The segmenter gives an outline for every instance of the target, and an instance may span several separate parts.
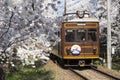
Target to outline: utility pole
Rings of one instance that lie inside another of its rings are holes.
[[[110,12],[111,8],[111,0],[107,0],[107,16],[108,14],[107,19],[108,17],[107,23],[108,27],[107,25],[107,65],[108,69],[111,69],[111,59],[112,61],[111,56],[111,15],[110,17],[111,13],[110,15],[111,10]]]
[[[66,15],[66,0],[64,0],[64,15]]]

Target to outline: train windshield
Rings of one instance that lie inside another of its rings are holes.
[[[75,40],[75,30],[69,29],[67,30],[66,31],[66,39],[65,37],[66,41],[67,42],[74,42]]]
[[[74,42],[78,41],[76,42],[83,41],[85,40],[85,31],[86,30],[82,29],[75,30],[69,29],[66,30],[65,38],[66,42]]]
[[[77,42],[82,41],[86,40],[85,39],[85,30],[83,29],[78,29],[80,30],[76,30],[77,34],[76,38],[77,40]]]
[[[97,30],[95,29],[66,29],[65,32],[65,41],[68,42],[78,42],[82,41],[80,42],[85,41],[97,41],[97,35],[96,37],[97,33]]]
[[[88,29],[88,41],[97,41],[97,35],[96,37],[97,32],[96,34],[96,29]]]

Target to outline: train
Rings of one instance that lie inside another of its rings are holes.
[[[93,60],[95,60],[99,59],[99,22],[97,18],[93,18],[89,17],[89,15],[84,12],[84,14],[82,14],[82,17],[77,11],[76,13],[74,13],[78,16],[77,17],[66,21],[62,22],[62,26],[60,31],[59,34],[58,34],[61,39],[61,41],[55,46],[54,46],[52,51],[51,52],[52,57],[57,57],[57,61],[63,65],[66,66],[89,66]]]

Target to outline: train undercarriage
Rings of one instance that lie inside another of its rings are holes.
[[[52,61],[56,62],[63,67],[71,67],[78,66],[82,67],[86,66],[90,66],[93,60],[97,60],[95,59],[64,59],[57,56],[53,54],[51,54],[50,57]]]

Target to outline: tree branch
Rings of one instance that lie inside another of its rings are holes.
[[[14,12],[12,12],[9,22],[8,26],[7,31],[4,32],[0,37],[0,39],[8,32],[10,27],[11,27],[11,22],[14,15]]]

